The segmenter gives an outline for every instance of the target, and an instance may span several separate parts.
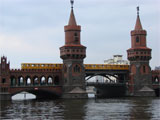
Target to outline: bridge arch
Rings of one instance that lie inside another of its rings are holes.
[[[160,82],[159,78],[160,77],[156,76],[154,77],[152,82],[155,84],[159,84]]]
[[[38,76],[34,75],[36,76],[33,76],[33,85],[39,85],[40,82]]]
[[[10,80],[11,86],[15,86],[17,84],[16,79],[16,78],[13,74],[10,78]]]
[[[48,76],[47,80],[47,84],[50,85],[52,85],[54,80],[53,81],[53,77],[52,76]]]
[[[19,90],[14,92],[14,93],[11,94],[11,96],[13,96],[22,92],[25,92],[30,93],[36,96],[36,99],[52,99],[50,98],[54,99],[55,97],[55,99],[61,97],[61,93],[60,93],[55,90],[56,91],[52,91],[41,89],[39,90],[35,89],[37,90],[33,89],[24,89],[26,88]]]
[[[24,77],[23,76],[19,76],[18,79],[18,86],[20,86],[24,85],[25,81],[24,82]]]
[[[85,80],[86,78],[86,82],[87,81],[94,77],[99,76],[106,78],[107,79],[103,82],[114,83],[113,77],[118,83],[118,77],[116,75],[106,74],[94,74],[86,76]],[[95,81],[98,82],[98,80]]]
[[[45,85],[46,83],[46,77],[45,76],[41,76],[40,79],[40,83],[41,85]]]
[[[30,76],[26,76],[25,79],[25,85],[28,86],[32,84],[31,77]]]

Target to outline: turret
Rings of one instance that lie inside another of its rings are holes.
[[[63,98],[85,98],[87,97],[87,93],[85,91],[86,87],[85,86],[85,70],[83,62],[83,60],[86,56],[86,47],[82,45],[81,44],[81,39],[80,34],[81,30],[81,26],[77,24],[74,13],[73,8],[73,0],[71,0],[71,9],[70,16],[68,24],[64,27],[65,35],[65,45],[60,48],[60,56],[63,60],[63,89],[64,95],[63,93]]]
[[[154,94],[152,89],[151,74],[151,69],[149,65],[149,61],[151,58],[151,49],[147,47],[146,40],[147,31],[143,29],[142,26],[140,19],[139,12],[139,7],[137,7],[137,17],[135,26],[134,30],[131,31],[131,48],[127,50],[128,58],[128,59],[130,62],[130,78],[131,78],[129,82],[130,88],[129,86],[130,90],[129,91],[135,96],[153,96]],[[151,92],[146,92],[149,91]]]

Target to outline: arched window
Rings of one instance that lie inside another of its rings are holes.
[[[74,38],[75,42],[78,42],[79,40],[78,34],[76,33],[74,33]]]
[[[136,40],[137,44],[139,41],[139,37],[137,35]]]
[[[28,77],[26,77],[26,85],[31,85],[31,79],[28,75]]]
[[[68,66],[64,65],[64,73],[68,72],[67,71],[67,67]]]
[[[146,73],[146,68],[147,67],[143,66],[143,73]]]
[[[48,77],[48,84],[52,84],[53,82],[53,81],[52,77]]]
[[[73,69],[74,73],[80,73],[81,69],[79,65],[75,65]]]
[[[21,75],[18,79],[18,84],[19,86],[24,85],[24,79]]]
[[[16,78],[13,76],[12,75],[10,79],[11,81],[11,86],[15,86],[16,84]]]
[[[42,76],[40,81],[41,85],[47,84],[46,83],[46,78],[43,76]]]
[[[33,79],[33,83],[34,85],[38,85],[39,84],[38,77],[36,75]]]

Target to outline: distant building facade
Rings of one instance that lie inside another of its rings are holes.
[[[156,66],[155,69],[156,70],[160,70],[160,66]]]
[[[125,60],[123,60],[123,56],[121,55],[113,55],[113,59],[104,60],[105,65],[106,64],[110,64],[113,65],[114,64],[125,65],[129,65],[129,61]]]

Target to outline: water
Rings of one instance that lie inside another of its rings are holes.
[[[156,120],[160,119],[160,99],[158,98],[123,98],[119,99],[91,99],[69,100],[65,100],[61,99],[57,100],[19,100],[5,101],[1,101],[1,108],[0,113],[1,117],[0,119],[11,119],[22,120],[20,119],[27,120],[65,120],[63,119],[72,120],[129,120],[127,119],[133,120],[137,120],[141,119],[146,120],[152,120],[150,119]]]

